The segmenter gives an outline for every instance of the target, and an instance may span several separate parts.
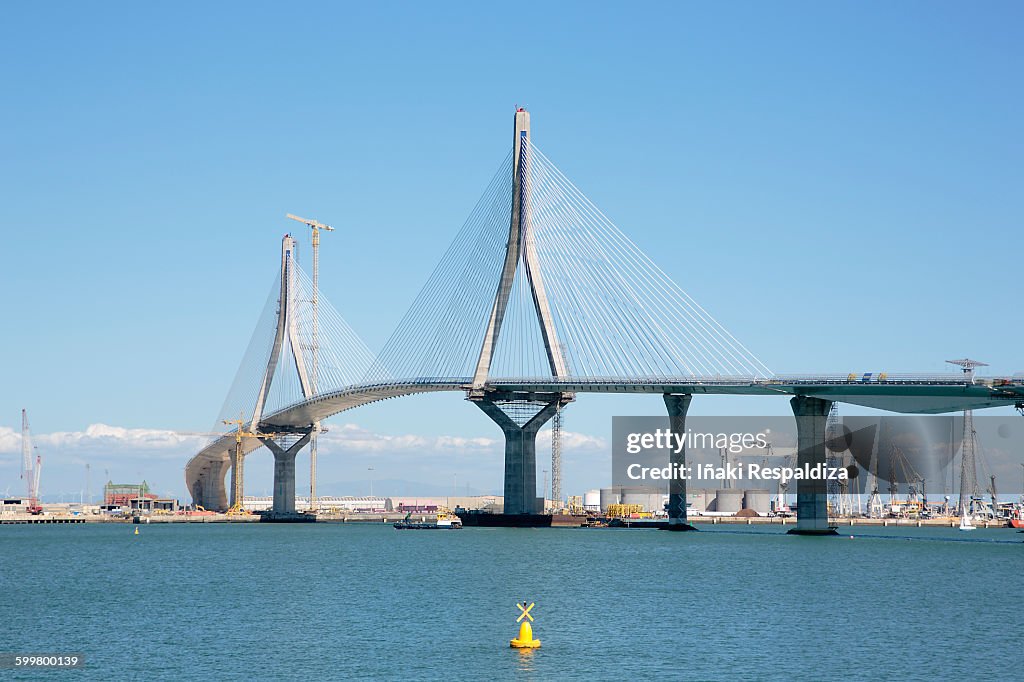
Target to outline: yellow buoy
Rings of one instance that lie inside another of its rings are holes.
[[[518,637],[509,641],[512,648],[539,648],[541,645],[541,640],[533,638],[532,627],[528,621],[523,621],[520,626]]]
[[[134,535],[139,535],[139,530],[137,526],[134,530]]]
[[[518,617],[517,622],[521,622],[518,636],[514,639],[510,640],[510,647],[515,648],[530,649],[541,647],[541,640],[533,638],[532,628],[530,621],[534,620],[532,616],[529,612],[534,607],[535,603],[531,603],[528,605],[525,601],[521,604],[516,603],[522,614]]]

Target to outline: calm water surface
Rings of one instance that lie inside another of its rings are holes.
[[[89,662],[84,670],[37,674],[39,678],[118,679],[442,679],[807,679],[1024,679],[1023,535],[1005,528],[965,533],[949,529],[857,528],[838,538],[793,538],[775,528],[706,526],[700,533],[599,529],[464,529],[459,531],[403,532],[377,525],[208,525],[143,525],[136,537],[130,525],[0,526],[0,615],[4,652],[84,652]],[[516,601],[536,601],[534,630],[542,649],[524,654],[507,648],[516,631]]]

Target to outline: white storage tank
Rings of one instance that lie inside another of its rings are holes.
[[[655,512],[659,512],[664,510],[664,506],[666,494],[661,489],[650,487],[634,487],[626,488],[622,488],[621,503],[641,505],[642,511]]]
[[[687,492],[687,498],[688,508],[691,512],[698,513],[703,513],[707,511],[713,511],[712,503],[714,500],[714,496],[712,492],[707,490],[700,489]]]
[[[752,510],[763,516],[768,515],[771,509],[771,494],[769,490],[765,489],[749,489],[744,492],[743,508]]]
[[[716,506],[715,510],[720,513],[735,513],[740,511],[742,507],[743,495],[743,491],[738,489],[718,489],[716,492]]]
[[[601,491],[597,489],[585,491],[583,505],[585,510],[598,512],[601,511]]]
[[[610,504],[619,504],[621,501],[621,488],[616,487],[614,488],[604,488],[600,490],[600,509],[602,512],[606,512]]]

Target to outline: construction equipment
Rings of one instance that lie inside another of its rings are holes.
[[[28,513],[35,515],[42,514],[43,509],[39,501],[39,488],[41,469],[41,455],[38,454],[38,448],[34,448],[36,455],[35,465],[32,472],[30,491],[30,502],[27,508]]]
[[[925,479],[921,476],[903,450],[893,443],[891,447],[889,476],[890,480],[890,511],[895,511],[898,506],[913,510],[918,515],[927,510],[927,501],[924,492]],[[907,505],[898,505],[896,498],[899,480],[907,484]]]
[[[556,406],[556,411],[553,418],[551,436],[552,440],[551,447],[551,497],[557,509],[562,507],[562,478],[561,474],[562,452],[562,423],[564,406],[561,400]]]
[[[968,409],[964,411],[964,428],[962,446],[960,482],[960,499],[959,504],[961,516],[971,515],[975,512],[973,499],[978,493],[978,487],[975,458],[976,454],[976,434],[973,424],[973,411]],[[966,379],[974,383],[974,371],[976,367],[988,366],[987,363],[966,358],[951,360],[946,360],[947,363],[960,366]]]
[[[305,224],[312,229],[313,284],[312,299],[312,367],[311,388],[313,395],[317,395],[317,382],[319,371],[319,314],[318,310],[319,286],[319,252],[320,230],[334,231],[334,228],[318,221],[302,218],[289,213],[285,217]],[[310,512],[316,512],[318,506],[316,490],[317,473],[316,469],[317,461],[317,436],[320,431],[320,422],[315,422],[311,433],[309,445],[310,449]]]
[[[884,507],[879,490],[879,481],[878,470],[879,458],[878,454],[879,444],[882,438],[881,433],[885,433],[887,427],[885,422],[882,422],[880,435],[873,440],[871,454],[868,467],[868,478],[867,485],[868,497],[866,509],[868,518],[881,518],[884,512]]]
[[[230,506],[226,513],[230,515],[243,515],[248,514],[244,507],[244,491],[243,472],[244,463],[243,442],[244,438],[273,438],[285,434],[254,432],[245,430],[243,426],[246,422],[240,415],[240,419],[228,420],[221,420],[225,425],[236,425],[235,436],[235,448],[232,458],[232,485]]]
[[[25,481],[26,493],[31,496],[32,464],[32,449],[30,435],[30,429],[26,409],[22,409],[22,435],[21,439],[22,457],[22,469],[21,478]]]
[[[643,505],[639,504],[621,504],[617,503],[608,505],[607,514],[608,518],[627,518],[633,515],[639,515],[644,513]],[[646,516],[650,516],[649,512]]]
[[[221,421],[227,425],[234,425],[235,447],[231,457],[232,476],[230,506],[226,513],[233,515],[243,515],[248,513],[244,508],[244,460],[243,443],[245,438],[275,438],[291,434],[282,433],[249,431],[243,427],[249,423],[241,414],[239,419]],[[220,432],[207,432],[173,431],[174,434],[181,436],[203,436],[219,438],[231,434]],[[199,507],[199,511],[208,511]]]
[[[23,466],[21,477],[25,482],[28,500],[27,511],[31,514],[42,514],[42,508],[38,501],[39,482],[41,466],[41,457],[38,453],[38,449],[31,446],[31,439],[30,428],[26,409],[22,409],[22,437],[21,441],[22,451],[22,462]],[[34,450],[36,455],[34,467],[32,455]]]

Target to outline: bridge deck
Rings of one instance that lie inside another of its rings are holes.
[[[746,377],[695,377],[631,379],[613,377],[558,380],[551,378],[516,378],[491,380],[486,386],[491,390],[507,392],[635,393],[658,394],[673,393],[739,395],[805,395],[840,402],[904,413],[931,414],[1014,405],[1024,401],[1024,379],[966,379],[961,375],[948,375],[864,375],[780,376],[769,379]],[[266,416],[261,424],[261,430],[270,431],[306,426],[339,413],[381,400],[422,393],[467,391],[471,382],[469,377],[443,377],[358,385],[331,392],[284,408]],[[228,433],[209,444],[189,461],[185,477],[190,486],[212,462],[227,462],[234,447],[234,434]],[[244,453],[248,453],[262,446],[256,438],[247,438],[243,444]]]

